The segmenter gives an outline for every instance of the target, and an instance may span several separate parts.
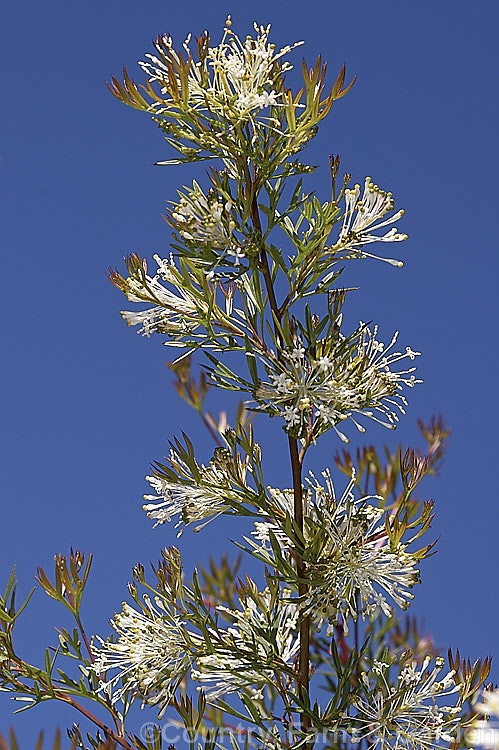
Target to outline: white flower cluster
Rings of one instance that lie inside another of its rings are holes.
[[[207,467],[203,465],[199,466],[200,478],[195,479],[187,466],[173,450],[170,455],[170,459],[180,470],[186,479],[176,481],[161,477],[147,476],[146,479],[157,494],[153,495],[143,495],[146,502],[143,507],[149,518],[155,521],[154,527],[171,521],[173,516],[181,516],[174,528],[181,528],[176,536],[182,535],[182,526],[203,521],[207,519],[212,520],[227,509],[227,495],[230,489],[226,472],[212,463]],[[203,524],[195,529],[203,528]]]
[[[143,302],[147,299],[152,299],[160,303],[153,307],[142,311],[122,311],[121,314],[128,326],[141,325],[138,332],[145,336],[150,337],[152,333],[185,334],[197,328],[199,324],[199,313],[204,304],[201,299],[195,298],[180,286],[173,272],[173,261],[153,255],[158,267],[157,273],[153,276],[146,274],[143,282],[132,277],[128,277],[126,295],[130,302]],[[165,282],[175,285],[178,295],[165,286]]]
[[[264,108],[281,103],[282,93],[274,81],[276,63],[283,73],[293,67],[287,62],[281,62],[281,58],[303,42],[287,45],[277,52],[275,46],[267,41],[271,26],[263,27],[255,23],[256,38],[247,37],[243,42],[231,29],[230,16],[221,41],[218,46],[208,48],[206,56],[196,62],[192,58],[188,68],[187,85],[187,106],[193,110],[214,112],[234,121],[247,120]],[[183,84],[177,72],[183,61],[174,49],[171,37],[164,35],[155,44],[157,55],[146,55],[148,61],[139,63],[151,82],[159,82],[163,96],[168,96],[171,84],[170,76],[175,70],[178,91],[182,91]],[[153,105],[157,114],[167,112],[174,101],[165,98],[163,102]],[[185,52],[191,57],[190,34],[183,45]]]
[[[386,214],[393,210],[394,204],[392,193],[381,190],[378,185],[374,184],[370,177],[366,177],[362,198],[360,198],[360,185],[355,185],[354,189],[345,189],[345,211],[338,241],[334,247],[335,250],[347,250],[361,257],[370,257],[382,260],[399,267],[404,264],[398,260],[380,258],[365,251],[362,246],[375,242],[396,242],[406,240],[408,235],[400,233],[393,227],[384,234],[379,235],[373,233],[395,222],[404,215],[404,211],[400,210],[390,217],[382,221]]]
[[[494,690],[485,690],[482,694],[482,702],[478,703],[473,707],[482,714],[488,718],[484,719],[475,720],[467,737],[468,743],[472,746],[480,746],[492,750],[499,750],[499,689]],[[495,721],[489,721],[493,717]]]
[[[228,693],[243,690],[248,691],[254,699],[262,698],[265,685],[275,681],[274,667],[284,663],[290,667],[299,649],[299,640],[297,636],[297,624],[299,609],[297,605],[277,598],[274,602],[268,590],[258,595],[259,604],[251,597],[247,597],[242,610],[233,610],[221,606],[216,609],[236,622],[224,631],[218,631],[217,638],[220,642],[214,653],[203,655],[196,660],[197,668],[192,670],[192,679],[199,681],[199,689],[203,689],[209,698],[217,698]],[[255,661],[259,661],[258,668],[255,668]]]
[[[369,676],[364,672],[360,678],[366,692],[365,697],[356,699],[354,703],[357,713],[355,717],[356,726],[353,732],[352,741],[357,743],[366,737],[368,746],[374,750],[378,747],[382,750],[411,750],[415,748],[426,750],[441,746],[442,740],[448,743],[454,739],[451,733],[457,722],[457,715],[461,710],[459,702],[454,706],[439,706],[436,700],[458,692],[459,688],[454,679],[454,671],[449,671],[443,678],[437,679],[445,662],[441,657],[436,658],[434,668],[429,672],[430,657],[426,657],[419,671],[417,661],[403,668],[398,677],[397,686],[391,685],[389,679],[390,664],[376,661],[372,664]]]
[[[226,255],[233,256],[235,265],[239,265],[240,261],[244,256],[243,251],[233,234],[236,225],[231,215],[232,206],[230,202],[222,202],[216,190],[212,189],[205,195],[198,183],[193,180],[193,186],[186,194],[179,191],[180,201],[174,204],[174,209],[169,213],[181,238],[188,243],[208,246],[209,249],[221,251]]]
[[[275,372],[269,372],[270,382],[263,382],[256,391],[256,400],[267,402],[267,408],[260,406],[260,410],[270,410],[275,413],[280,413],[286,424],[286,430],[296,429],[301,437],[314,421],[333,427],[344,443],[349,441],[337,427],[338,423],[350,418],[362,433],[366,430],[354,419],[353,414],[361,414],[393,429],[398,419],[397,409],[402,414],[407,403],[405,397],[400,394],[403,385],[412,387],[421,381],[414,378],[415,367],[400,371],[392,371],[390,366],[403,359],[413,359],[420,354],[407,347],[404,353],[391,351],[397,339],[398,331],[393,337],[388,347],[377,340],[377,325],[373,331],[361,323],[361,330],[356,349],[346,362],[343,352],[336,357],[334,352],[311,361],[306,355],[304,347],[298,342],[291,353],[284,353],[285,365],[277,363]]]
[[[309,605],[314,615],[314,620],[320,624],[327,619],[336,624],[340,613],[348,633],[347,618],[357,619],[359,607],[362,617],[371,616],[381,609],[385,615],[391,615],[392,609],[386,598],[385,593],[401,608],[406,609],[413,597],[410,590],[419,579],[419,572],[416,567],[417,560],[406,552],[406,546],[400,543],[396,550],[391,549],[383,520],[384,511],[367,503],[368,497],[355,501],[353,496],[354,480],[352,479],[339,500],[324,504],[322,514],[325,542],[319,558],[314,563],[310,572],[313,582],[310,590]],[[334,491],[329,473],[325,472],[328,497],[334,498]],[[314,488],[317,496],[326,491],[316,480]]]
[[[111,624],[117,635],[117,640],[104,641],[98,637],[102,647],[94,649],[95,662],[92,669],[98,674],[117,669],[118,673],[103,683],[102,687],[111,697],[113,703],[121,699],[127,691],[138,693],[150,705],[159,707],[160,711],[166,708],[177,686],[186,673],[192,661],[187,651],[182,622],[168,611],[158,597],[155,607],[148,597],[144,597],[145,601],[144,611],[137,610],[124,602],[122,612],[116,614]],[[123,681],[123,686],[116,690],[113,689]]]
[[[185,624],[157,597],[155,607],[148,597],[144,596],[145,605],[142,612],[124,602],[122,611],[110,622],[118,637],[104,641],[97,636],[101,646],[94,649],[95,661],[92,668],[101,679],[101,690],[111,697],[113,704],[129,695],[142,698],[143,702],[158,707],[161,718],[172,698],[176,689],[192,666],[190,675],[209,698],[216,698],[235,691],[245,691],[255,698],[262,697],[265,685],[274,683],[276,669],[291,668],[299,647],[297,628],[299,607],[284,597],[290,593],[285,590],[259,593],[251,581],[253,592],[240,597],[241,610],[217,606],[220,615],[234,624],[225,629],[209,627],[203,637],[186,629]],[[110,677],[105,673],[115,670],[116,674]],[[206,638],[212,642],[207,647]]]
[[[327,621],[331,629],[341,614],[346,634],[348,634],[348,619],[373,615],[380,609],[388,616],[392,611],[385,594],[397,604],[405,610],[414,596],[409,591],[419,579],[419,572],[415,567],[417,560],[405,551],[405,546],[401,543],[396,550],[391,549],[382,518],[384,511],[366,502],[377,497],[369,496],[354,500],[354,476],[338,500],[329,471],[323,473],[325,488],[312,474],[309,480],[310,490],[304,492],[304,532],[306,540],[320,549],[318,556],[308,562],[308,573],[311,583],[305,607],[318,629]],[[275,522],[255,522],[256,531],[252,533],[268,548],[270,530],[284,547],[290,541]],[[269,488],[269,493],[274,503],[293,516],[293,492],[289,490],[280,491]],[[317,535],[321,541],[317,545]]]

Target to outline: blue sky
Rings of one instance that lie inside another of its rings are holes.
[[[497,139],[498,3],[494,0],[421,0],[416,4],[391,0],[255,2],[230,6],[217,0],[206,3],[60,1],[41,3],[9,3],[3,14],[2,75],[3,114],[0,165],[2,220],[2,532],[0,574],[2,588],[15,561],[23,593],[30,589],[37,564],[50,569],[54,553],[77,546],[96,556],[85,609],[89,632],[108,633],[108,620],[120,606],[133,564],[157,559],[161,548],[174,542],[173,528],[153,529],[140,508],[149,462],[165,455],[168,440],[183,429],[198,441],[201,458],[209,458],[210,440],[172,390],[165,361],[173,356],[157,339],[141,339],[119,319],[124,300],[105,278],[106,267],[119,265],[128,252],[168,254],[169,233],[160,215],[178,187],[203,176],[203,166],[151,167],[171,154],[147,116],[123,107],[108,92],[103,82],[124,65],[140,78],[136,65],[158,33],[168,31],[180,43],[188,32],[208,28],[216,39],[229,11],[238,34],[250,33],[253,21],[272,24],[276,45],[303,39],[308,44],[294,53],[298,66],[303,53],[311,62],[320,51],[329,62],[330,80],[345,61],[349,76],[359,76],[353,91],[335,105],[311,151],[310,159],[321,166],[308,186],[328,197],[328,154],[341,153],[342,167],[361,183],[366,175],[394,194],[396,205],[407,210],[399,229],[409,234],[409,241],[396,248],[406,264],[401,271],[375,261],[360,263],[352,270],[361,289],[350,301],[351,319],[376,320],[387,339],[398,328],[402,341],[423,352],[418,368],[425,382],[410,394],[410,409],[395,435],[371,425],[366,439],[379,445],[417,440],[416,418],[442,412],[453,432],[443,475],[425,486],[436,502],[435,536],[441,535],[438,554],[426,563],[412,610],[445,649],[450,645],[471,658],[489,654],[497,656],[498,493],[496,483],[498,445],[497,352]],[[18,649],[29,659],[40,660],[44,644],[55,643],[54,626],[69,625],[65,615],[38,592],[19,626]],[[13,725],[26,749],[41,727],[49,734],[76,718],[56,705],[41,706],[16,719],[7,696],[0,694],[0,732]],[[223,523],[199,536],[182,538],[186,569],[220,551],[230,525]],[[290,485],[286,453],[274,442],[267,447],[268,483]],[[322,469],[339,446],[329,436],[310,468]],[[213,409],[233,406],[224,394],[212,400]]]

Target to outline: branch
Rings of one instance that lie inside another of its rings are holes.
[[[305,702],[309,694],[310,633],[310,617],[306,616],[300,620],[300,644],[297,689],[298,694]],[[302,465],[298,451],[297,439],[288,435],[293,482],[294,506],[294,517],[301,533],[303,533],[303,504],[302,481]],[[261,269],[265,281],[270,307],[274,317],[274,329],[277,339],[283,344],[282,337],[275,322],[280,323],[284,309],[280,310],[276,300],[272,279],[265,248],[261,247],[260,257]],[[255,228],[261,233],[261,226],[256,195],[254,192],[251,208],[251,216]],[[300,579],[305,577],[306,567],[302,558],[295,552],[297,573]],[[301,728],[305,733],[311,729],[311,718],[304,712],[300,717],[301,723]],[[299,597],[305,596],[308,589],[307,584],[299,583]]]

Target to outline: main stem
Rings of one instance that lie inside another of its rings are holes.
[[[294,510],[294,518],[301,534],[303,534],[303,502],[302,479],[302,465],[299,455],[297,439],[292,437],[288,436],[293,482]],[[310,616],[305,616],[300,621],[300,643],[298,672],[299,676],[298,683],[298,693],[302,699],[308,698],[309,690],[309,660],[310,638]],[[296,553],[296,568],[298,577],[303,580],[306,576],[306,565],[302,558]],[[304,712],[301,716],[301,726],[304,731],[311,729],[311,718]],[[298,582],[298,592],[300,597],[307,595],[308,587],[305,582]]]
[[[308,702],[309,684],[310,617],[306,616],[301,619],[299,628],[300,634],[299,660],[297,686],[297,693],[304,702]],[[303,533],[303,502],[302,479],[302,462],[298,448],[297,439],[288,435],[289,447],[292,471],[294,504],[294,519],[302,536]],[[260,266],[265,283],[270,307],[275,319],[274,328],[277,339],[282,341],[276,322],[280,323],[284,311],[280,312],[276,299],[272,279],[265,248],[262,246],[260,254]],[[251,214],[254,227],[261,233],[261,226],[256,195],[254,195],[251,208]],[[297,575],[301,579],[306,578],[306,565],[300,555],[295,553]],[[311,729],[311,718],[303,712],[300,719],[301,729],[306,732]],[[298,587],[299,597],[305,597],[309,588],[305,582],[299,582]]]

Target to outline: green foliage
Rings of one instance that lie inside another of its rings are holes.
[[[124,70],[123,80],[113,77],[109,88],[118,100],[149,115],[179,157],[158,162],[164,165],[217,159],[205,189],[197,181],[179,191],[164,217],[172,232],[171,257],[155,257],[156,271],[136,252],[125,259],[126,275],[111,268],[109,278],[139,310],[121,312],[124,319],[147,337],[158,334],[181,354],[170,366],[176,391],[197,412],[217,444],[208,465],[202,463],[188,435],[171,439],[169,456],[153,463],[144,510],[157,526],[175,520],[179,537],[188,524],[197,532],[220,515],[245,517],[254,527],[236,546],[264,567],[252,577],[224,553],[186,578],[179,549],[167,546],[149,575],[139,562],[128,588],[131,601],[111,620],[114,636],[88,638],[79,612],[92,561],[78,551],[56,556],[53,580],[40,568],[35,580],[45,593],[72,614],[74,629],[59,628],[57,645],[47,649],[41,667],[27,663],[14,647],[13,629],[31,594],[17,611],[14,571],[0,600],[0,686],[26,709],[50,699],[69,704],[95,735],[76,725],[67,732],[73,748],[162,750],[162,718],[182,729],[189,749],[312,748],[319,737],[324,747],[342,750],[350,743],[385,750],[433,749],[441,743],[466,744],[460,730],[473,723],[475,695],[489,675],[490,659],[473,663],[449,652],[449,672],[437,678],[444,665],[434,644],[414,620],[398,614],[410,605],[422,560],[432,555],[435,541],[419,541],[430,530],[435,504],[419,497],[421,481],[441,468],[449,431],[440,417],[420,426],[426,447],[377,450],[373,445],[335,454],[336,471],[346,488],[338,492],[329,469],[303,477],[304,461],[323,436],[347,442],[346,421],[363,434],[365,418],[394,429],[407,404],[405,390],[416,385],[413,349],[395,351],[397,333],[386,346],[371,323],[346,331],[342,313],[350,291],[339,285],[345,265],[355,259],[376,258],[367,246],[406,240],[393,225],[404,213],[394,210],[393,196],[365,177],[363,192],[347,173],[340,179],[340,157],[330,156],[331,197],[324,201],[305,185],[315,168],[297,159],[337,100],[350,90],[343,66],[331,88],[326,88],[326,67],[319,57],[312,68],[302,65],[303,87],[295,92],[286,85],[287,56],[298,44],[278,50],[268,42],[269,28],[255,26],[256,37],[238,38],[228,17],[220,44],[212,46],[208,32],[176,51],[169,36],[159,36],[142,67],[147,79],[139,87]],[[258,412],[281,421],[292,470],[289,490],[270,487],[264,481]],[[245,393],[230,427],[226,411],[214,416],[205,405],[214,388]],[[129,732],[128,713],[136,701],[158,717],[141,736]],[[193,375],[192,365],[198,350],[205,356],[200,376]],[[0,750],[18,748],[12,732],[9,744],[0,734]],[[401,261],[387,258],[388,265],[401,267]]]

